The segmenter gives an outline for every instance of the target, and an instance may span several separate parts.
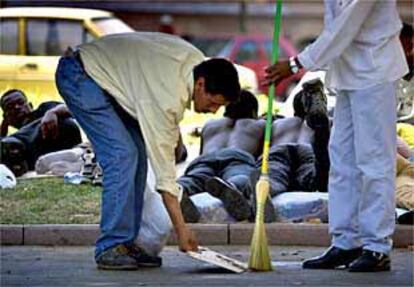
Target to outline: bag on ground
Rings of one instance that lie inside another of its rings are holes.
[[[324,223],[328,222],[328,193],[312,192],[287,192],[276,196],[272,200],[277,212],[277,221],[282,222],[307,222],[315,220],[319,220]]]
[[[11,170],[5,165],[4,164],[0,164],[0,188],[2,189],[13,188],[16,186],[17,182],[15,176]]]
[[[146,186],[144,196],[144,202],[142,214],[141,226],[136,240],[136,244],[147,252],[149,255],[154,256],[158,255],[166,244],[172,229],[172,223],[165,207],[163,203],[161,195],[155,191],[155,176],[150,165],[149,164]]]
[[[48,153],[40,157],[36,162],[35,169],[38,174],[43,174],[50,173],[54,175],[61,176],[68,172],[79,172],[83,163],[82,156],[85,150],[84,148],[79,147],[75,147],[75,148],[63,150],[55,152]]]
[[[199,221],[201,223],[232,223],[237,221],[231,216],[229,214],[224,207],[223,202],[219,199],[212,196],[208,192],[204,192],[199,194],[193,195],[190,197],[193,202],[199,211],[201,215]]]

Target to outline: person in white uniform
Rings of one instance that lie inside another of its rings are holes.
[[[329,180],[329,230],[332,237],[332,245],[322,256],[303,261],[303,268],[316,269],[332,269],[345,265],[349,271],[356,272],[383,271],[390,270],[390,261],[389,254],[392,248],[391,236],[394,232],[396,136],[396,81],[408,72],[403,50],[398,36],[402,26],[396,7],[396,0],[379,1],[351,0],[325,0],[325,26],[320,36],[297,56],[268,67],[263,84],[277,83],[303,68],[310,71],[327,70],[327,86],[336,91],[337,97],[334,118],[334,124],[329,146],[331,165]]]

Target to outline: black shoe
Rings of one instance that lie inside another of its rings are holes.
[[[244,196],[236,187],[222,179],[217,177],[212,177],[205,182],[205,190],[213,196],[219,198],[223,202],[224,206],[227,211],[232,217],[238,221],[242,221],[248,219],[251,213],[251,209],[247,200]]]
[[[404,213],[399,216],[398,215],[397,222],[399,224],[410,225],[414,225],[414,211],[413,209]]]
[[[354,261],[352,263],[349,268],[349,272],[368,272],[389,271],[391,268],[391,261],[389,256],[385,254],[368,250],[363,250],[362,255]]]
[[[160,267],[162,264],[162,258],[157,256],[152,256],[148,255],[145,251],[133,243],[127,243],[129,244],[124,244],[128,251],[129,256],[133,257],[136,261],[138,267],[153,267],[151,268]]]
[[[28,171],[28,164],[25,158],[25,145],[22,141],[12,136],[1,139],[0,144],[0,163],[5,164],[13,173],[17,177],[21,176]]]
[[[327,99],[324,90],[323,83],[318,79],[317,79],[306,82],[302,85],[303,89],[301,100],[303,104],[303,111],[305,114],[305,119],[309,127],[313,129],[317,128],[322,125],[324,127],[329,123],[328,118],[327,103]]]
[[[306,113],[305,113],[303,100],[302,100],[304,96],[303,94],[303,90],[301,90],[295,95],[293,103],[294,112],[294,116],[297,117],[302,118],[300,119],[304,120]]]
[[[200,220],[201,215],[197,208],[190,198],[187,192],[183,191],[182,199],[181,200],[180,204],[183,216],[186,223],[196,223]]]
[[[302,263],[302,267],[305,269],[334,269],[344,265],[348,267],[350,263],[360,256],[362,252],[362,248],[359,248],[347,250],[342,249],[332,246],[322,255],[318,257],[309,259]]]
[[[123,244],[118,245],[108,249],[103,252],[96,260],[97,265],[98,269],[111,270],[138,270],[138,265],[136,259],[131,256],[128,248]]]

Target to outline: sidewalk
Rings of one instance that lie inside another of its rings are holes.
[[[58,224],[32,225],[0,225],[0,245],[23,245],[56,246],[93,245],[99,234],[99,226],[96,224]],[[274,223],[270,224],[266,224],[266,231],[268,240],[270,245],[288,245],[319,246],[324,247],[329,246],[330,242],[327,224],[291,223]],[[189,224],[190,228],[195,232],[201,245],[249,245],[253,232],[254,224],[250,223],[239,223],[235,224]],[[393,236],[393,243],[395,248],[407,248],[407,246],[414,245],[414,226],[404,225],[397,225],[396,230]],[[172,245],[178,244],[175,236],[173,232],[167,244]]]
[[[325,248],[293,246],[271,246],[272,259],[276,265],[274,272],[258,273],[248,272],[238,275],[224,271],[208,264],[196,261],[179,252],[175,246],[166,247],[162,254],[163,260],[162,268],[133,271],[103,271],[97,270],[93,258],[93,247],[47,247],[15,246],[9,247],[1,246],[1,286],[183,286],[252,286],[256,287],[263,286],[413,286],[413,253],[403,249],[397,249],[392,252],[392,271],[377,273],[350,273],[345,270],[302,270],[300,264],[301,260],[320,254]],[[215,250],[242,261],[248,261],[249,246],[212,246]]]

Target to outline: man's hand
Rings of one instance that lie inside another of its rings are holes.
[[[279,62],[266,68],[265,71],[265,79],[261,81],[261,85],[269,86],[272,83],[274,83],[276,87],[282,80],[292,75],[293,75],[289,63],[289,61],[279,61]]]
[[[41,121],[41,130],[43,139],[56,139],[58,136],[59,131],[58,130],[58,118],[56,114],[52,110],[48,110],[50,111],[46,112]]]
[[[191,231],[185,224],[180,205],[178,201],[177,197],[165,191],[161,191],[164,204],[166,207],[170,217],[175,229],[179,242],[179,249],[184,252],[191,251],[198,251],[198,243],[195,236]]]
[[[179,227],[181,228],[176,228],[176,231],[179,242],[179,247],[180,251],[184,252],[191,251],[197,251],[198,249],[198,243],[196,238],[192,231],[184,225],[185,226]]]

